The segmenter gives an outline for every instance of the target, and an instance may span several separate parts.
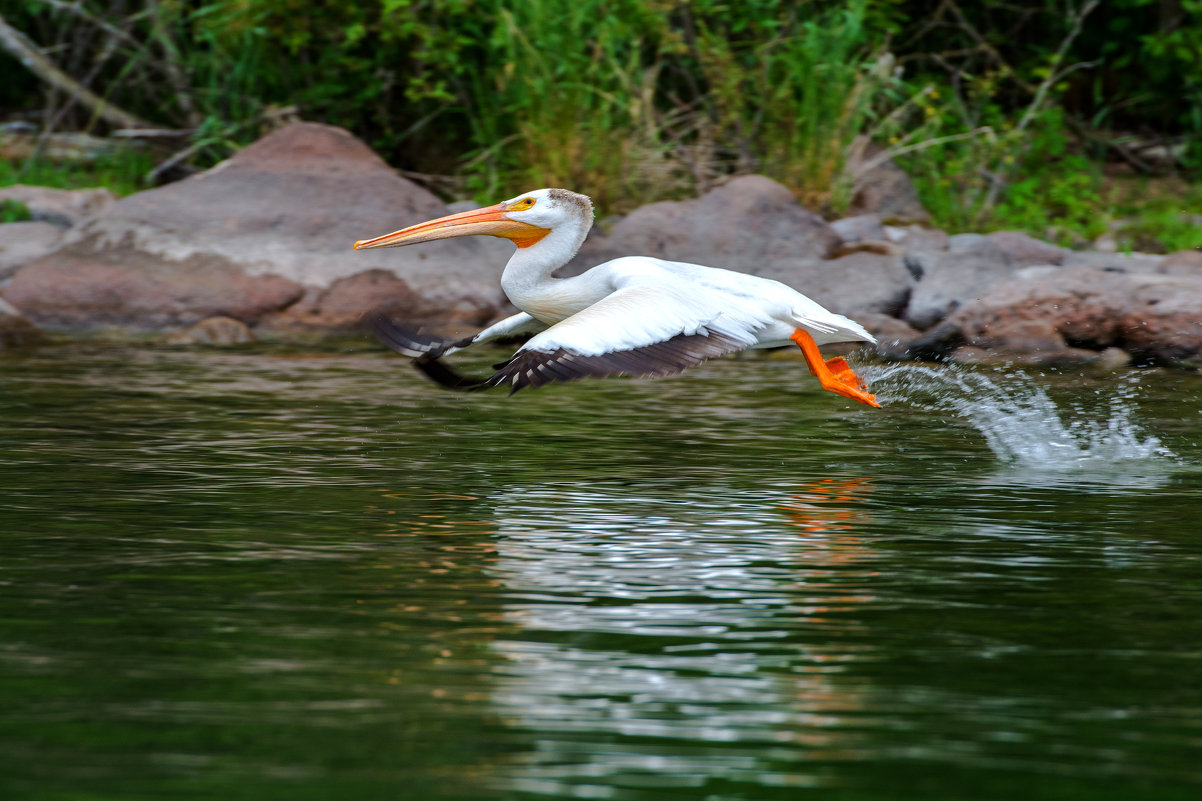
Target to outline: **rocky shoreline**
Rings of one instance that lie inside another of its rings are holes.
[[[341,128],[298,122],[270,134],[219,166],[188,179],[118,200],[104,190],[67,191],[22,186],[0,189],[0,199],[20,200],[30,208],[35,221],[0,225],[0,349],[39,342],[43,330],[71,335],[111,331],[158,335],[175,343],[248,341],[258,334],[279,340],[354,329],[365,312],[378,310],[400,319],[427,325],[480,326],[512,311],[498,283],[512,244],[486,238],[449,240],[431,248],[355,252],[351,242],[448,213],[447,207],[426,190],[400,177],[366,146]],[[878,351],[888,358],[1053,365],[1202,364],[1202,251],[1162,255],[1069,251],[1017,232],[950,235],[918,224],[885,225],[902,215],[888,205],[830,223],[796,203],[787,189],[760,175],[738,177],[697,199],[651,204],[597,228],[565,271],[578,271],[616,256],[642,254],[725,267],[777,279],[866,325],[880,340]]]

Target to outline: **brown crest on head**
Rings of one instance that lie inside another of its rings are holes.
[[[567,190],[559,188],[553,188],[548,191],[549,197],[560,203],[576,207],[582,216],[590,220],[593,218],[593,206],[590,197]]]

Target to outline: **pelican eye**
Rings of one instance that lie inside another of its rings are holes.
[[[528,197],[519,201],[518,205],[522,206],[525,208],[531,208],[535,203],[535,199]]]

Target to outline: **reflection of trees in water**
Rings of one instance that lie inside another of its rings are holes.
[[[710,781],[811,784],[820,780],[812,761],[847,757],[857,746],[846,719],[862,712],[864,686],[840,680],[845,663],[864,656],[863,638],[845,639],[857,624],[842,612],[873,598],[862,586],[874,573],[857,565],[873,555],[855,532],[863,522],[862,501],[873,485],[866,479],[831,479],[802,485],[790,496],[735,497],[728,491],[675,503],[628,496],[626,490],[544,489],[513,491],[498,508],[498,557],[493,568],[512,596],[504,618],[521,629],[520,636],[493,644],[507,659],[491,698],[508,727],[537,733],[537,747],[516,757],[508,777],[517,789],[558,794],[587,784],[640,786],[645,780],[658,786],[700,786]]]

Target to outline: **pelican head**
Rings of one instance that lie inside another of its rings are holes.
[[[486,235],[510,239],[520,248],[530,247],[540,241],[555,228],[571,224],[575,227],[583,225],[585,230],[592,224],[593,211],[590,199],[586,196],[558,188],[547,188],[524,193],[495,205],[451,215],[415,225],[371,239],[354,242],[355,250],[403,246],[440,239],[476,235]]]

